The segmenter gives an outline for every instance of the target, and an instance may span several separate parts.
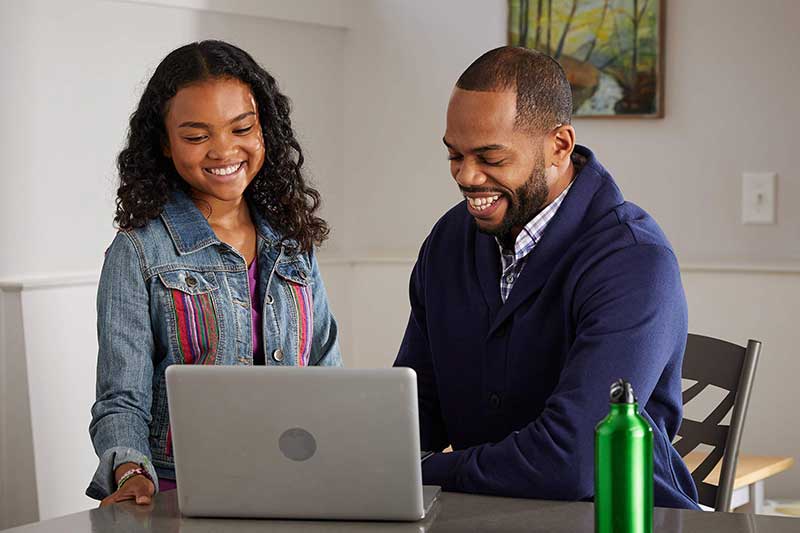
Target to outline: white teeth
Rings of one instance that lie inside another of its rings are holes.
[[[491,197],[481,197],[477,198],[467,197],[467,199],[471,206],[476,210],[481,211],[487,208],[493,204],[498,198],[499,200],[500,195],[496,195]]]
[[[227,167],[221,168],[211,168],[207,169],[210,173],[221,176],[224,176],[232,174],[239,170],[243,163],[238,163],[240,164],[232,165]]]

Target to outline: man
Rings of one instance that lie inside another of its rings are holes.
[[[504,47],[485,53],[460,76],[449,102],[444,143],[448,150],[452,175],[466,199],[439,219],[422,247],[410,281],[411,316],[395,365],[413,367],[418,375],[422,449],[439,451],[423,462],[423,481],[448,490],[522,497],[575,500],[593,497],[594,427],[607,414],[610,384],[621,377],[632,382],[642,413],[654,430],[655,505],[696,509],[697,492],[687,468],[670,444],[681,422],[681,367],[687,332],[687,311],[677,261],[667,240],[651,216],[624,199],[612,178],[589,149],[575,144],[570,87],[562,69],[552,58],[532,50]],[[453,452],[441,453],[450,444]]]

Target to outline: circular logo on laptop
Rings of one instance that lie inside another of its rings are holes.
[[[311,433],[301,428],[292,428],[285,431],[279,438],[279,448],[284,455],[288,458],[295,461],[304,461],[310,458],[315,454],[317,447],[316,442]]]

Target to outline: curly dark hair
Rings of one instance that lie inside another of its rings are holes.
[[[167,137],[164,120],[170,101],[180,89],[188,85],[210,79],[237,79],[249,86],[257,104],[259,119],[264,138],[265,160],[261,169],[245,191],[245,197],[285,239],[294,239],[304,252],[325,241],[329,233],[328,223],[314,215],[320,204],[320,194],[307,183],[301,172],[304,158],[291,126],[289,99],[280,92],[275,79],[244,50],[223,41],[208,40],[185,45],[168,54],[157,67],[146,87],[136,110],[131,116],[127,144],[118,157],[117,163],[120,179],[117,195],[115,223],[122,229],[142,227],[150,220],[159,216],[172,191],[177,189],[188,191],[189,187],[177,172],[171,160],[162,153]]]

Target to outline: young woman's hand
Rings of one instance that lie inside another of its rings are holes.
[[[124,501],[134,500],[137,505],[146,505],[152,503],[152,497],[155,492],[155,487],[152,481],[143,475],[136,475],[129,479],[113,493],[101,501],[100,506],[101,507]],[[118,481],[122,474],[130,468],[130,465],[122,465],[117,469],[116,476]],[[139,465],[133,465],[134,468]]]

